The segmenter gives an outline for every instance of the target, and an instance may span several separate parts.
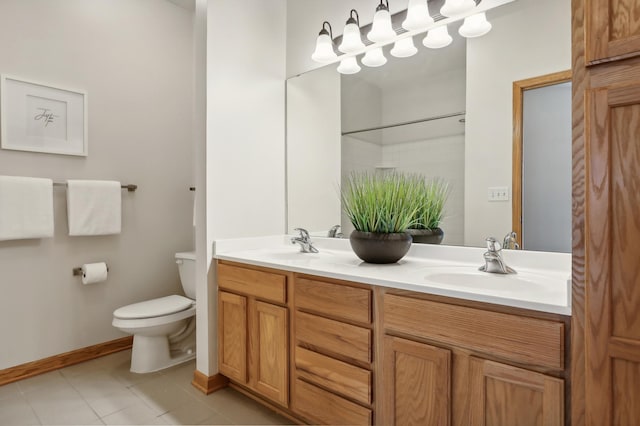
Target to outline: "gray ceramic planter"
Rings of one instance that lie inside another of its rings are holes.
[[[355,230],[350,234],[350,243],[353,250],[358,257],[367,263],[382,264],[395,263],[405,256],[411,246],[412,238],[408,233],[383,233],[363,232]]]
[[[412,237],[414,243],[435,244],[439,244],[443,241],[444,233],[441,228],[437,228],[433,229],[408,229],[407,231]]]

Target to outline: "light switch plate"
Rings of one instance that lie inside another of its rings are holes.
[[[510,201],[509,186],[500,186],[498,187],[488,187],[488,201]]]

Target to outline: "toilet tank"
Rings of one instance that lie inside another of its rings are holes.
[[[176,253],[175,256],[176,262],[178,266],[181,283],[186,296],[194,300],[196,299],[195,263],[195,252],[183,252],[181,253]]]

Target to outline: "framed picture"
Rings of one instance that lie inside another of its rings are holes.
[[[64,89],[45,84],[28,81],[3,75],[0,78],[0,144],[2,149],[82,156],[88,156],[87,94],[83,91]]]

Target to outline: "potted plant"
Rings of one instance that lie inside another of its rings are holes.
[[[444,206],[449,194],[449,186],[443,179],[437,178],[423,180],[421,187],[421,204],[412,220],[412,224],[407,231],[412,236],[413,242],[420,243],[439,244],[443,241],[444,232],[439,226],[442,220],[444,212]]]
[[[397,173],[383,173],[353,172],[346,178],[341,192],[342,204],[344,210],[355,229],[350,236],[350,241],[352,248],[357,256],[366,262],[380,264],[397,262],[407,253],[411,245],[412,238],[406,231],[412,223],[415,215],[420,207],[420,200],[423,180],[422,176]]]

